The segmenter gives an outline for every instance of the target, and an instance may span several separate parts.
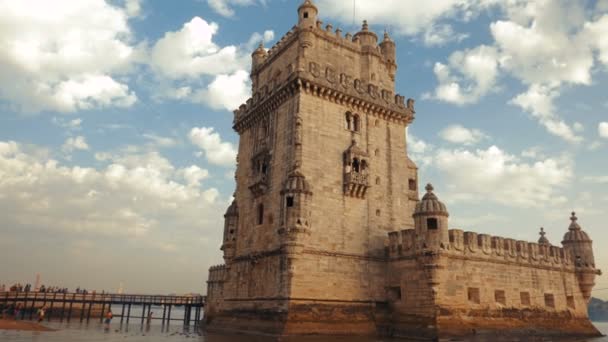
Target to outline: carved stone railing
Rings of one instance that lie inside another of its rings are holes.
[[[263,195],[267,190],[269,186],[268,176],[264,174],[260,174],[255,177],[254,178],[252,185],[249,186],[249,188],[252,192],[255,197],[257,197]]]
[[[345,174],[344,186],[344,190],[345,194],[352,197],[361,198],[365,198],[366,191],[369,187],[369,174],[351,171],[351,172]]]

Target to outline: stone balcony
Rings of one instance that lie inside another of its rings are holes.
[[[249,187],[255,197],[257,197],[263,195],[267,190],[269,186],[268,176],[264,174],[259,174],[253,178],[253,182]]]
[[[366,191],[369,187],[369,174],[351,171],[351,172],[345,174],[344,187],[344,191],[346,195],[357,198],[365,198]]]

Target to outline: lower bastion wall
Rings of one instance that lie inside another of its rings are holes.
[[[407,335],[411,316],[419,319],[427,315],[435,316],[434,325],[438,335],[451,336],[502,330],[529,332],[531,326],[544,333],[561,333],[583,335],[597,335],[597,331],[588,320],[586,301],[581,293],[572,256],[564,248],[456,230],[449,230],[449,245],[441,244],[436,250],[428,247],[423,240],[416,240],[415,230],[406,230],[390,233],[388,251],[390,261],[388,290],[395,294],[393,323],[396,333],[402,332]]]

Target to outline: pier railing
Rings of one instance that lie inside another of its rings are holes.
[[[195,325],[200,321],[202,309],[205,304],[205,296],[139,295],[140,294],[71,293],[23,292],[0,292],[0,305],[5,314],[11,314],[8,309],[17,309],[17,318],[24,319],[28,317],[32,319],[36,311],[43,306],[46,310],[45,318],[50,322],[51,318],[70,321],[75,315],[79,317],[81,322],[85,320],[89,322],[91,318],[98,318],[102,322],[107,312],[112,310],[112,306],[121,306],[120,314],[113,312],[114,318],[120,318],[120,323],[129,323],[130,318],[140,319],[142,324],[147,321],[162,319],[162,324],[168,324],[172,321],[183,321],[184,325],[189,325],[193,321]],[[175,306],[184,308],[184,318],[171,318],[172,310]],[[160,306],[163,310],[162,318],[152,317],[151,312],[152,306]],[[142,306],[139,316],[131,310],[133,306]]]

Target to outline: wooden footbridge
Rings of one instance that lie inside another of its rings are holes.
[[[205,304],[205,296],[175,296],[153,295],[113,294],[101,294],[18,292],[0,292],[0,306],[4,314],[14,315],[14,309],[18,307],[17,319],[35,318],[37,309],[46,307],[45,321],[51,319],[69,322],[74,319],[88,322],[92,319],[99,319],[102,323],[107,312],[112,311],[114,317],[113,321],[120,319],[121,324],[125,323],[128,325],[131,319],[138,321],[149,324],[151,320],[162,320],[162,325],[169,325],[171,321],[180,321],[187,326],[192,324],[198,325],[202,318],[201,314]],[[151,315],[153,306],[157,309],[162,309],[162,315]],[[172,312],[175,307],[183,308],[183,317],[176,312]]]

